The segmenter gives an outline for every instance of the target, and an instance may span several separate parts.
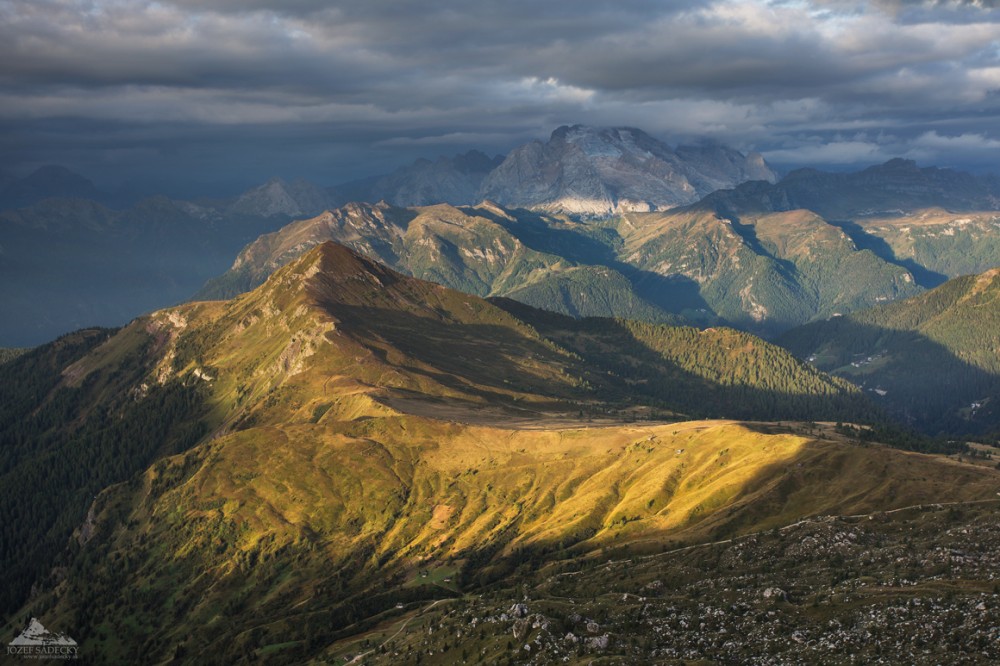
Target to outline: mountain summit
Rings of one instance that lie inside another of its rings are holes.
[[[482,197],[510,206],[593,215],[603,215],[631,211],[659,210],[692,203],[716,189],[732,187],[748,180],[776,181],[776,177],[759,154],[744,155],[730,148],[715,144],[673,148],[636,128],[599,128],[576,125],[557,128],[546,143],[535,141],[516,149],[484,180],[480,193]]]
[[[714,192],[699,203],[699,207],[735,215],[808,209],[828,219],[854,219],[885,215],[901,216],[908,212],[936,206],[953,211],[991,211],[1000,209],[1000,186],[995,177],[981,176],[945,168],[918,166],[914,161],[896,158],[857,172],[835,173],[806,168],[793,171],[776,183],[747,182],[733,189]]]
[[[731,188],[749,180],[777,181],[776,176],[759,154],[745,155],[733,149],[713,143],[673,148],[637,128],[602,128],[576,125],[558,127],[546,142],[535,140],[514,149],[506,158],[491,158],[478,151],[432,161],[424,159],[385,175],[354,181],[330,188],[330,195],[339,205],[350,201],[385,202],[398,206],[423,206],[433,204],[472,205],[486,199],[508,206],[578,214],[601,216],[619,212],[659,210],[692,203],[719,188]]]
[[[39,168],[23,178],[10,180],[0,190],[0,208],[21,208],[47,199],[58,198],[88,199],[102,202],[108,196],[99,190],[92,182],[80,175],[64,167],[56,165],[48,165]]]
[[[301,180],[290,183],[280,178],[273,178],[267,182],[244,193],[229,207],[229,212],[234,214],[255,215],[266,217],[278,215],[292,217],[318,214],[331,205],[331,198],[324,190],[306,181]]]

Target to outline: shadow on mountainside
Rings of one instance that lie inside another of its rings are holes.
[[[51,574],[56,557],[70,546],[80,546],[86,539],[70,539],[103,489],[134,477],[159,457],[189,450],[207,431],[208,401],[202,387],[173,380],[138,393],[137,388],[151,370],[145,342],[124,348],[113,365],[93,371],[75,387],[64,370],[106,341],[115,332],[107,329],[90,329],[68,334],[0,366],[0,515],[7,517],[0,529],[0,566],[4,572],[4,585],[0,592],[0,614],[12,611],[26,600],[34,583]]]
[[[414,376],[428,379],[447,389],[497,405],[512,405],[515,400],[512,392],[523,392],[551,398],[552,402],[587,399],[589,393],[561,371],[574,363],[569,356],[554,349],[542,340],[532,338],[527,330],[519,331],[516,325],[496,325],[464,323],[392,309],[336,304],[334,314],[355,332],[357,341],[365,346],[382,362]],[[425,396],[433,400],[447,397],[430,393]]]
[[[619,259],[615,248],[621,244],[621,239],[612,228],[595,228],[592,236],[569,228],[563,229],[551,226],[541,214],[519,208],[514,220],[484,211],[479,211],[504,228],[530,249],[562,257],[580,265],[603,266],[615,270],[628,280],[637,296],[667,313],[689,316],[692,311],[698,313],[704,312],[707,316],[694,318],[713,319],[715,314],[701,295],[698,283],[684,276],[666,276],[640,269]]]
[[[884,239],[869,233],[856,222],[848,220],[828,220],[829,224],[840,228],[854,243],[861,250],[867,249],[886,262],[906,269],[912,274],[917,284],[926,289],[933,289],[948,280],[948,276],[929,269],[919,264],[912,259],[899,259],[892,248]]]
[[[505,298],[491,301],[532,325],[544,336],[580,357],[579,370],[602,399],[619,404],[640,401],[694,418],[829,420],[880,420],[880,411],[862,396],[833,385],[819,373],[774,346],[745,333],[727,329],[718,334],[712,329],[702,332],[689,327],[662,327],[602,318],[577,319],[535,309]],[[648,333],[648,338],[641,340],[629,326],[636,326]],[[655,340],[666,352],[650,346]]]
[[[791,278],[793,281],[797,281],[798,269],[794,262],[780,257],[763,245],[758,238],[755,224],[744,224],[739,216],[733,215],[730,218],[731,227],[735,233],[739,235],[744,242],[756,255],[768,258],[776,264],[785,277]]]
[[[270,519],[254,546],[226,550],[234,540],[225,532],[237,519],[189,517],[183,530],[164,519],[121,523],[116,541],[98,538],[76,569],[81,584],[62,596],[63,607],[93,609],[79,615],[74,632],[96,635],[102,622],[121,626],[114,643],[93,640],[85,648],[107,658],[109,650],[152,655],[164,661],[183,640],[190,660],[238,663],[281,644],[281,659],[302,662],[326,654],[334,641],[352,636],[378,641],[394,635],[390,626],[441,598],[492,592],[485,597],[520,600],[527,594],[531,611],[551,601],[602,599],[617,609],[625,599],[689,593],[695,600],[711,589],[710,578],[745,574],[752,551],[776,563],[827,560],[801,548],[802,533],[784,541],[787,526],[822,515],[846,517],[816,520],[818,531],[834,520],[846,528],[860,515],[924,503],[972,500],[995,493],[997,473],[887,450],[804,439],[783,445],[773,440],[753,441],[754,431],[701,423],[690,438],[667,427],[633,431],[640,445],[610,451],[603,444],[575,451],[570,462],[612,468],[614,481],[595,488],[557,452],[527,450],[508,457],[509,442],[499,442],[482,451],[498,462],[458,476],[417,447],[407,447],[414,457],[389,459],[376,455],[310,460],[310,469],[336,470],[341,483],[332,503],[323,495],[282,493],[271,496],[279,508],[296,506],[295,540],[270,548],[268,541],[289,528]],[[433,506],[449,508],[434,528],[441,537],[415,548],[390,547],[426,526]],[[726,553],[700,545],[758,533],[758,540]],[[181,500],[167,497],[175,481],[155,490],[146,501],[165,510]],[[130,566],[115,566],[113,545],[129,544]],[[209,477],[219,458],[205,457],[195,472]],[[798,589],[788,588],[788,604],[795,610],[803,604]],[[162,549],[185,547],[185,558],[162,558]],[[886,516],[877,514],[863,532],[878,530]],[[430,453],[450,447],[448,435],[441,435]],[[649,482],[673,471],[670,485]],[[552,519],[568,507],[572,520]],[[362,649],[356,644],[339,648],[357,655]],[[207,493],[195,498],[207,503],[220,498]],[[265,470],[288,481],[287,470]],[[210,566],[230,557],[234,567]],[[175,620],[170,626],[155,620],[167,616]],[[864,535],[855,548],[870,548]],[[238,478],[236,488],[253,483]],[[824,585],[833,571],[823,570]]]
[[[884,328],[858,322],[849,317],[840,317],[806,325],[783,334],[776,342],[802,359],[813,357],[818,368],[845,378],[861,387],[896,417],[928,434],[958,435],[990,432],[1000,425],[1000,374],[972,365],[941,344],[915,331]]]

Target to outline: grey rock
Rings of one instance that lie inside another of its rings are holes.
[[[596,128],[577,125],[555,129],[547,143],[536,141],[517,148],[483,181],[480,198],[493,200],[505,205],[598,216],[630,211],[660,210],[691,203],[719,188],[730,188],[748,180],[758,179],[774,182],[777,178],[759,155],[748,156],[720,145],[687,146],[674,149],[636,128]]]

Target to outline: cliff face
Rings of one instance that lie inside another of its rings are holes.
[[[509,206],[594,215],[605,215],[623,212],[660,210],[691,203],[719,188],[730,188],[748,180],[776,181],[776,176],[759,155],[746,156],[732,149],[719,145],[685,146],[674,149],[635,128],[595,128],[578,126],[558,128],[547,142],[533,142],[517,148],[483,181],[479,196]]]

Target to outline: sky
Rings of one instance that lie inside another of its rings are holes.
[[[1000,9],[995,2],[931,2],[830,0],[765,2],[642,0],[423,0],[165,0],[158,2],[111,0],[0,0],[0,170],[18,176],[44,164],[64,164],[106,187],[129,186],[176,194],[208,194],[244,188],[272,177],[306,178],[324,186],[390,170],[421,156],[432,158],[475,149],[498,155],[565,124],[638,127],[672,144],[709,140],[760,152],[781,171],[801,166],[846,170],[904,156],[923,164],[1000,173]]]

